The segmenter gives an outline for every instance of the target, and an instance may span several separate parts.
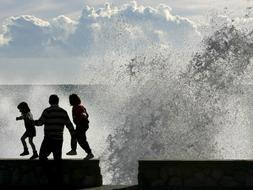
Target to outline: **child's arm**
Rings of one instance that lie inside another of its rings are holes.
[[[20,117],[16,117],[17,122],[19,120],[23,120],[24,118],[24,116],[18,116]]]

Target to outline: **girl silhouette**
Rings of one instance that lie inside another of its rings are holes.
[[[30,111],[30,109],[27,103],[25,102],[21,102],[17,107],[21,113],[21,115],[20,117],[16,117],[16,120],[24,120],[24,124],[26,129],[25,133],[22,135],[21,139],[22,145],[23,143],[24,151],[19,155],[22,156],[29,155],[29,153],[27,145],[25,140],[26,140],[27,137],[29,140],[29,144],[31,145],[33,152],[32,158],[31,156],[30,158],[31,160],[37,158],[38,156],[38,152],[37,154],[36,148],[33,142],[33,137],[37,136],[36,135],[36,132],[33,117]]]

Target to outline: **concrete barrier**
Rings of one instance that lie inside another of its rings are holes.
[[[253,161],[237,160],[201,161],[178,161],[174,160],[168,161],[156,161],[140,160],[139,163],[139,169],[138,178],[139,188],[147,190],[170,189],[174,188],[179,189],[253,189]]]
[[[63,189],[77,188],[96,187],[102,185],[102,178],[99,165],[99,160],[65,160],[59,161],[49,160],[44,162],[37,160],[23,160],[7,159],[5,160],[0,160],[0,189],[25,189],[29,188],[34,189],[40,188],[44,189],[50,187],[55,187]]]

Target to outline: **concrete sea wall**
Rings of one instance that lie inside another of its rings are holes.
[[[102,178],[99,165],[99,160],[91,160],[87,161],[83,160],[65,160],[59,161],[49,160],[44,162],[37,160],[0,160],[0,189],[7,188],[7,189],[12,188],[45,188],[49,187],[66,188],[75,188],[96,187],[102,185]]]

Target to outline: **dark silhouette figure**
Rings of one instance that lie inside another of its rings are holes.
[[[47,160],[47,158],[52,152],[53,154],[54,160],[61,160],[62,158],[63,133],[64,127],[65,126],[67,127],[71,135],[73,135],[74,129],[74,128],[71,122],[67,113],[63,108],[59,107],[59,99],[57,95],[52,95],[49,97],[49,101],[50,107],[46,108],[39,119],[35,121],[35,125],[39,126],[44,125],[44,138],[40,149],[39,158],[41,160]]]
[[[22,156],[29,155],[29,153],[27,145],[25,140],[26,140],[27,137],[29,141],[30,146],[31,145],[33,152],[33,154],[31,158],[30,156],[31,161],[32,159],[36,159],[38,156],[38,152],[37,154],[36,148],[33,142],[33,139],[36,135],[36,131],[35,129],[33,117],[30,111],[30,109],[27,103],[25,102],[21,102],[17,107],[21,113],[21,115],[20,117],[16,117],[16,120],[24,120],[24,122],[26,130],[24,134],[22,135],[21,140],[21,141],[23,145],[24,151],[19,155]]]
[[[77,142],[87,154],[87,155],[84,159],[88,160],[94,158],[94,156],[86,139],[86,131],[88,130],[89,126],[89,122],[88,118],[89,116],[84,106],[82,105],[81,104],[81,100],[77,94],[71,94],[69,97],[69,101],[71,106],[73,106],[72,108],[72,112],[73,120],[76,126],[76,129],[74,134],[71,139],[71,149],[73,149],[66,154],[69,155],[76,155]]]

